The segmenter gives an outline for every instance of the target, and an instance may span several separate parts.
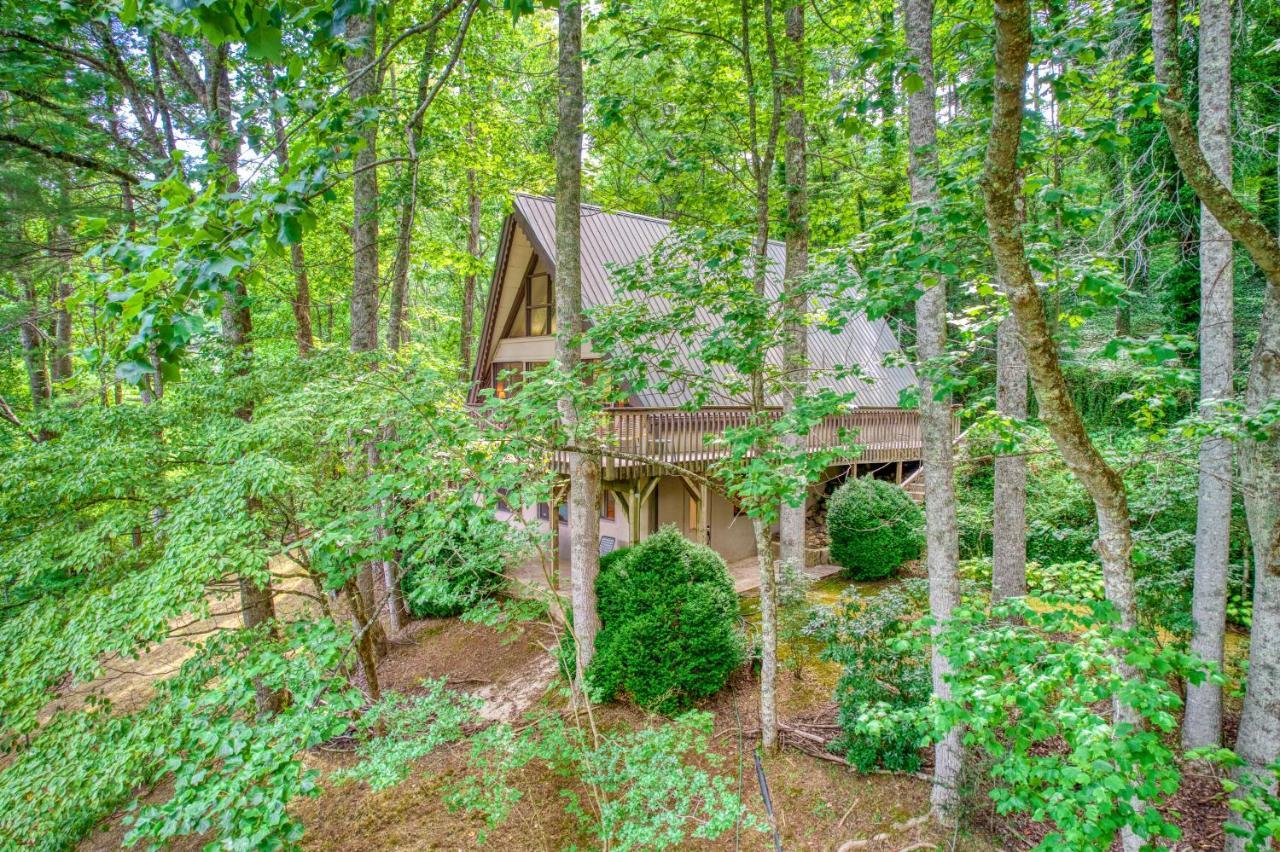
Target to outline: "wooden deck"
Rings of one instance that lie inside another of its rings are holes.
[[[627,479],[672,473],[668,465],[698,472],[729,453],[721,439],[728,430],[748,425],[752,414],[743,408],[707,408],[695,411],[632,408],[610,411],[607,442],[612,451],[604,453],[602,474],[606,480]],[[921,442],[918,411],[898,408],[861,408],[849,413],[828,418],[809,434],[809,446],[813,449],[852,445],[852,450],[837,459],[838,463],[868,462],[879,463],[921,459]],[[564,458],[557,456],[556,467],[567,468]]]

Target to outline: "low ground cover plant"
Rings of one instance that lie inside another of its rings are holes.
[[[911,579],[866,598],[851,588],[834,607],[820,607],[809,631],[824,642],[823,657],[845,667],[834,692],[842,731],[831,747],[861,771],[877,768],[912,771],[920,769],[920,750],[927,734],[922,711],[932,693],[927,651],[910,639],[922,614],[928,612],[928,590],[926,581]]]

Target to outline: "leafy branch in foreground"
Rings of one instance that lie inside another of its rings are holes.
[[[561,791],[568,812],[577,817],[580,827],[606,848],[618,850],[678,848],[691,840],[714,840],[741,823],[750,830],[762,829],[763,823],[744,809],[743,803],[731,789],[732,779],[701,768],[708,763],[713,769],[721,760],[709,750],[714,718],[707,712],[693,711],[661,725],[600,735],[594,746],[592,734],[558,716],[549,716],[522,731],[504,723],[487,728],[474,738],[470,771],[448,796],[449,806],[483,815],[490,829],[505,819],[522,796],[511,776],[536,761],[575,785]]]
[[[1179,677],[1197,684],[1207,676],[1202,663],[1176,648],[1160,646],[1150,635],[1121,629],[1115,609],[1106,602],[1047,597],[1047,609],[1015,598],[987,610],[969,605],[959,609],[937,638],[937,647],[954,666],[951,700],[936,703],[930,713],[936,737],[958,724],[964,726],[964,744],[992,761],[988,773],[993,784],[989,794],[1000,814],[1020,813],[1055,827],[1039,844],[1044,849],[1106,849],[1125,827],[1146,840],[1178,838],[1179,830],[1158,808],[1175,794],[1181,781],[1177,754],[1165,740],[1176,728],[1181,701],[1172,684]],[[1119,723],[1104,710],[1114,702],[1124,704],[1139,724]],[[1140,673],[1135,678],[1121,667]]]

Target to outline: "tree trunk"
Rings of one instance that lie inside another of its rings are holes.
[[[375,659],[382,659],[387,653],[386,633],[382,626],[380,618],[384,607],[380,605],[378,587],[382,579],[381,563],[369,562],[360,566],[356,573],[355,590],[360,598],[359,607],[353,606],[353,610],[357,608],[367,616],[368,625],[365,629],[375,653]],[[375,578],[375,566],[379,575]]]
[[[353,255],[353,283],[349,307],[351,331],[350,347],[353,353],[375,352],[379,346],[378,323],[379,275],[378,228],[378,184],[375,165],[376,159],[377,122],[370,120],[360,130],[363,145],[356,155],[352,182],[353,222],[351,231]],[[346,34],[348,41],[363,41],[362,49],[352,52],[346,59],[350,99],[357,110],[369,106],[378,91],[379,70],[370,66],[376,56],[376,37],[375,14],[365,15],[353,15],[347,19]],[[374,565],[368,563],[359,568],[355,589],[362,598],[363,609],[369,620],[366,630],[378,659],[386,654],[385,634],[379,619],[380,612],[375,595]]]
[[[1239,440],[1239,459],[1246,514],[1254,550],[1255,585],[1248,682],[1235,750],[1245,763],[1237,776],[1249,776],[1274,790],[1274,778],[1265,770],[1280,754],[1280,633],[1280,506],[1274,496],[1280,492],[1280,425],[1267,425],[1262,436],[1246,431]],[[1280,241],[1232,195],[1230,188],[1221,181],[1202,151],[1196,132],[1181,101],[1182,77],[1178,63],[1177,0],[1152,0],[1152,35],[1157,79],[1165,88],[1160,114],[1181,172],[1216,220],[1244,248],[1267,279],[1263,307],[1245,395],[1246,413],[1253,418],[1280,396]],[[1227,849],[1243,849],[1243,841],[1228,835]]]
[[[803,2],[790,1],[785,11],[787,45],[781,83],[786,125],[784,152],[787,202],[785,228],[786,253],[782,295],[786,326],[782,355],[785,369],[782,403],[784,414],[794,410],[796,401],[805,394],[807,383],[807,336],[804,316],[808,301],[801,289],[808,265],[809,238],[804,77],[806,63],[805,44],[805,8]],[[780,510],[780,559],[801,571],[806,565],[806,486],[796,507],[784,500]],[[806,437],[790,432],[782,438],[792,452],[801,452],[808,441]]]
[[[936,390],[933,375],[939,368],[946,351],[946,281],[939,276],[916,301],[917,359],[920,365],[920,403],[930,609],[935,622],[935,632],[942,630],[959,600],[958,567],[958,538],[955,498],[952,422],[950,396]],[[909,139],[909,178],[912,203],[931,217],[938,202],[936,175],[938,169],[933,40],[934,0],[907,0],[904,8],[907,50],[924,85],[908,95]],[[935,767],[931,799],[935,814],[947,823],[954,821],[960,796],[959,782],[963,762],[959,728],[955,728],[935,746]],[[950,673],[949,663],[935,647],[931,660],[933,691],[938,698],[946,699],[951,691],[945,677]],[[926,218],[921,227],[930,227]]]
[[[71,296],[72,292],[63,255],[70,252],[66,231],[61,225],[55,229],[55,234],[59,236],[57,250],[59,254],[55,289],[53,294],[54,308],[54,343],[55,347],[51,364],[51,377],[53,383],[64,382],[72,377],[72,316],[66,305],[66,300]]]
[[[392,630],[398,633],[410,619],[401,588],[397,559],[382,559],[376,566],[381,575],[383,591],[386,599],[385,607]],[[376,527],[375,534],[379,541],[383,541],[387,535],[385,524],[388,513],[388,501],[384,499],[379,502],[377,509],[382,522]],[[367,456],[370,471],[374,471],[381,462],[380,453],[376,442],[370,442],[367,447]],[[389,427],[383,431],[383,438],[390,437],[391,431]],[[385,642],[385,637],[375,637],[375,642],[380,638]]]
[[[773,35],[772,0],[763,0],[763,26],[772,79],[772,111],[763,150],[759,148],[758,127],[758,112],[750,36],[751,4],[744,0],[740,5],[744,81],[748,102],[753,175],[755,184],[755,234],[753,247],[754,263],[752,271],[754,295],[759,300],[764,301],[769,263],[768,253],[769,231],[769,184],[774,162],[783,109],[780,73]],[[763,749],[775,750],[779,747],[776,702],[777,638],[777,574],[768,527],[760,517],[753,517],[760,574],[760,600],[762,635],[762,657],[760,695],[761,740]],[[759,419],[767,414],[763,371],[750,376],[752,419]]]
[[[407,297],[409,264],[412,241],[412,233],[416,215],[417,188],[419,170],[417,144],[423,123],[424,105],[428,96],[431,64],[434,55],[437,31],[432,27],[421,58],[417,94],[417,107],[406,130],[409,157],[408,172],[408,190],[401,204],[398,218],[396,249],[393,265],[389,310],[387,339],[389,348],[397,352],[404,338],[404,311]]]
[[[1200,658],[1222,668],[1223,658],[1232,493],[1232,445],[1228,437],[1214,436],[1203,439],[1199,455],[1199,479],[1192,612],[1194,628],[1189,649]],[[1231,237],[1202,203],[1200,237],[1201,306],[1200,311],[1200,401],[1202,418],[1214,419],[1221,404],[1234,396],[1233,278]],[[1231,83],[1231,9],[1228,0],[1202,0],[1200,9],[1199,70],[1199,135],[1201,148],[1218,179],[1229,188],[1231,184],[1231,144],[1230,121]],[[1221,742],[1222,689],[1208,679],[1199,685],[1188,684],[1182,734],[1184,748],[1219,746]]]
[[[20,341],[33,409],[41,408],[51,397],[51,386],[42,334],[38,321],[36,294],[34,284],[29,277],[23,276],[23,297],[27,307],[20,322],[19,331]]]
[[[241,140],[233,124],[232,101],[226,47],[217,47],[205,42],[204,55],[210,124],[206,145],[216,157],[221,173],[219,177],[225,192],[237,192],[239,187],[238,172]],[[224,298],[221,314],[222,336],[228,348],[231,361],[230,373],[241,376],[249,370],[253,354],[252,321],[245,283],[238,276]],[[260,585],[252,578],[242,575],[238,577],[243,627],[250,629],[273,620],[275,616],[272,584],[268,567],[266,584]],[[285,697],[282,692],[273,692],[259,684],[255,684],[259,712],[276,712],[284,705]],[[247,422],[253,418],[253,405],[243,405],[234,414]],[[256,499],[246,496],[245,514],[251,515],[259,510]]]
[[[204,46],[206,77],[211,124],[206,141],[223,171],[220,179],[226,192],[233,193],[239,190],[238,172],[240,151],[240,139],[233,123],[233,109],[226,46],[216,47],[206,42]],[[252,322],[246,288],[242,277],[237,277],[231,284],[230,292],[224,295],[221,313],[222,336],[234,353],[238,362],[237,369],[243,369],[252,354]]]
[[[410,177],[410,188],[400,207],[397,225],[396,253],[394,257],[388,311],[387,346],[393,351],[399,351],[404,335],[404,313],[408,284],[408,273],[416,206],[417,161],[409,163]]]
[[[308,275],[302,241],[300,239],[290,245],[290,258],[295,281],[295,293],[291,305],[295,321],[295,335],[300,357],[308,358],[314,349],[311,315],[311,301]],[[270,107],[272,124],[276,146],[275,155],[281,171],[287,173],[289,166],[287,136],[281,115]],[[268,67],[267,75],[272,81],[274,72]],[[273,96],[275,91],[273,83],[270,90]]]
[[[556,334],[556,360],[566,376],[575,377],[581,361],[581,338],[585,326],[582,310],[580,251],[582,123],[583,118],[582,11],[580,0],[570,0],[560,6],[558,24],[558,119],[555,151],[556,169],[556,266],[555,270]],[[599,629],[595,584],[599,568],[599,509],[601,473],[599,457],[587,453],[573,452],[569,454],[569,517],[573,626],[577,651],[577,683],[581,685],[594,654],[596,636]],[[566,433],[575,444],[581,415],[571,395],[560,399],[560,415]]]
[[[759,591],[761,624],[760,724],[762,747],[766,750],[776,750],[778,746],[778,724],[776,691],[777,669],[777,576],[774,565],[772,544],[769,526],[760,519],[752,518],[752,524],[755,537],[761,582]]]
[[[992,594],[993,601],[1025,596],[1027,592],[1026,569],[1026,526],[1025,522],[1027,467],[1025,454],[999,455],[995,461]],[[1014,317],[1008,316],[999,325],[997,341],[997,407],[999,414],[1010,420],[1023,421],[1027,416],[1027,369],[1026,352]]]
[[[266,584],[261,586],[244,577],[239,580],[239,594],[243,625],[247,630],[272,622],[275,618],[272,584],[269,575]],[[283,691],[273,691],[260,682],[255,682],[256,702],[259,712],[272,713],[280,711],[287,701],[287,694]]]
[[[1095,546],[1102,564],[1105,596],[1119,614],[1121,628],[1131,630],[1137,626],[1135,594],[1131,565],[1131,522],[1123,479],[1106,463],[1090,439],[1067,388],[1038,287],[1027,262],[1022,232],[1022,175],[1016,163],[1022,128],[1026,69],[1032,45],[1029,0],[995,0],[996,57],[993,117],[984,166],[983,186],[989,235],[999,283],[1005,290],[1027,350],[1029,371],[1041,418],[1072,473],[1092,497],[1100,531]],[[1141,716],[1117,696],[1112,704],[1113,724],[1141,727]],[[1120,836],[1125,850],[1139,850],[1142,841],[1130,830],[1123,829]],[[1125,678],[1138,677],[1134,668],[1120,661],[1117,666]]]
[[[474,265],[464,278],[461,318],[460,343],[460,354],[463,379],[469,379],[472,367],[473,330],[477,281]],[[467,174],[468,198],[468,220],[467,251],[474,264],[480,260],[479,246],[481,223],[481,199],[478,192],[475,169],[468,169]]]
[[[376,663],[377,655],[373,639],[368,628],[377,621],[371,619],[365,605],[365,600],[354,581],[348,581],[344,588],[344,593],[350,613],[360,671],[365,682],[366,691],[371,702],[377,702],[381,696]]]
[[[360,130],[363,145],[355,156],[352,195],[354,212],[352,229],[353,267],[353,284],[350,304],[351,348],[353,352],[370,352],[378,349],[378,296],[379,292],[378,213],[378,184],[375,165],[376,159],[377,122],[370,120]],[[352,106],[357,110],[365,108],[376,94],[378,79],[377,69],[367,67],[375,59],[375,16],[371,13],[366,15],[353,15],[347,19],[346,38],[350,41],[364,40],[365,45],[362,50],[353,51],[346,60]]]

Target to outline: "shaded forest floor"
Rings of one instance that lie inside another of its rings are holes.
[[[804,753],[786,750],[763,763],[785,849],[901,850],[911,848],[993,849],[997,847],[981,838],[945,832],[920,817],[928,811],[929,784],[911,776],[861,775]],[[295,807],[306,828],[304,847],[317,850],[459,848],[477,847],[485,827],[482,817],[453,812],[445,804],[447,789],[458,774],[467,771],[468,746],[466,741],[442,748],[420,761],[407,782],[375,794],[362,784],[333,788]],[[514,686],[542,674],[552,636],[545,626],[528,623],[513,640],[486,627],[455,622],[428,622],[417,630],[418,644],[394,648],[385,664],[389,686],[407,692],[423,677],[446,677],[449,683],[483,697],[496,691],[512,695]],[[597,844],[565,810],[563,790],[572,782],[533,763],[511,779],[522,795],[507,821],[487,833],[485,849],[533,849],[594,848]],[[720,759],[719,771],[732,777],[747,808],[763,818],[764,811],[752,761],[750,732],[758,728],[755,679],[744,667],[725,690],[701,706],[715,716],[712,750]],[[596,724],[606,730],[637,728],[659,720],[626,705],[605,705],[595,709]],[[809,705],[815,695],[808,682],[786,677],[780,691],[783,709]],[[317,752],[311,762],[325,771],[350,764],[350,753]],[[768,835],[745,830],[738,841],[746,849],[770,847]],[[527,708],[530,715],[563,710],[557,702],[539,697]],[[716,842],[688,843],[686,848],[728,849],[736,846],[733,832]]]
[[[325,787],[319,796],[296,801],[292,808],[305,827],[304,847],[317,850],[384,850],[480,848],[513,849],[595,848],[598,843],[565,808],[565,790],[578,784],[535,761],[508,779],[521,793],[508,818],[494,829],[487,828],[482,817],[449,809],[446,799],[453,784],[469,770],[470,744],[465,740],[441,747],[415,764],[407,781],[378,793],[361,783]],[[763,762],[785,850],[1031,849],[1047,832],[1046,826],[997,816],[984,796],[974,791],[962,830],[946,832],[928,820],[929,783],[921,777],[895,774],[863,774],[800,750],[789,748]],[[454,619],[416,621],[392,641],[379,675],[384,689],[413,694],[426,678],[444,678],[449,687],[480,697],[484,720],[518,723],[541,714],[567,712],[553,685],[559,680],[552,653],[557,638],[549,623],[522,622],[505,631]],[[749,667],[742,668],[723,691],[699,706],[713,715],[716,730],[711,742],[719,774],[729,776],[747,808],[763,820],[764,809],[752,759],[757,720],[757,681]],[[779,708],[783,720],[806,720],[810,731],[834,728],[832,696],[839,669],[818,659],[816,643],[801,638],[780,648]],[[1225,809],[1217,779],[1188,772],[1177,798],[1166,808],[1185,833],[1174,849],[1221,849]],[[604,730],[636,729],[661,720],[627,705],[615,704],[595,708],[595,723]],[[310,750],[304,762],[324,774],[351,764],[355,758],[347,742]],[[738,837],[732,831],[718,841],[686,844],[689,849],[771,848],[769,835],[745,829]],[[80,848],[93,850],[118,849],[124,832],[118,815]],[[831,577],[813,584],[809,597],[816,603],[831,603],[848,583]],[[756,619],[756,602],[750,594],[743,599],[742,611],[748,626]],[[110,685],[128,695],[138,688],[123,677]],[[198,838],[174,848],[199,850],[209,838]],[[162,655],[155,667],[160,672],[177,661]],[[860,584],[859,592],[868,595],[884,584]],[[585,800],[586,788],[573,790]]]

